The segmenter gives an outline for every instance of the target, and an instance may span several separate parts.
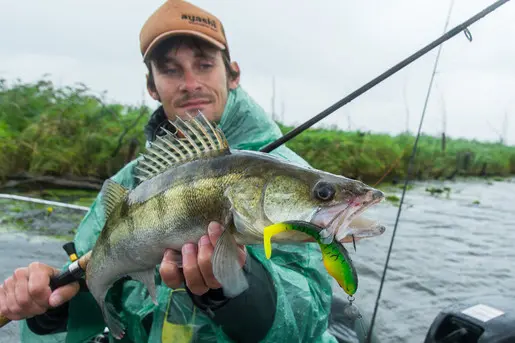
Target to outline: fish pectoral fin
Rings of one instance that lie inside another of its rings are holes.
[[[236,241],[229,230],[225,229],[216,244],[212,258],[213,272],[216,279],[222,284],[224,295],[230,298],[235,297],[244,292],[249,287],[247,279],[239,262],[239,253]]]
[[[156,289],[154,275],[154,269],[144,270],[146,271],[133,272],[128,275],[135,280],[142,282],[146,287],[152,300],[155,305],[158,305],[156,298]]]
[[[258,230],[247,220],[245,216],[235,211],[233,211],[233,219],[234,225],[238,233],[242,234],[248,237],[252,236],[258,239],[260,241],[262,237],[262,233]]]
[[[246,178],[240,182],[233,184],[225,191],[225,195],[231,204],[231,210],[233,217],[235,226],[239,234],[249,235],[262,239],[262,232],[252,223],[260,223],[264,219],[259,216],[259,213],[263,213],[261,201],[261,197],[264,186],[264,180],[257,178]]]
[[[109,217],[113,210],[120,201],[124,199],[129,190],[114,181],[108,178],[104,183],[102,187],[101,192],[103,194],[102,201],[104,208],[106,218]]]

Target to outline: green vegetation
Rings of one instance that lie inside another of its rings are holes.
[[[151,110],[145,107],[134,107],[117,104],[106,104],[100,99],[89,93],[86,86],[55,88],[51,82],[43,80],[32,84],[17,83],[9,87],[4,80],[0,80],[0,139],[2,148],[0,150],[0,179],[23,172],[38,175],[62,176],[67,175],[105,178],[115,173],[126,161],[130,142],[135,138],[141,147],[144,142],[142,128]]]
[[[400,198],[398,196],[394,195],[387,195],[386,198],[387,201],[394,203],[396,203],[400,201]]]
[[[447,187],[440,188],[438,187],[428,187],[430,188],[426,188],[425,191],[430,193],[433,196],[438,196],[444,193],[445,193],[447,198],[451,197],[450,196],[451,188]]]
[[[428,191],[431,195],[440,194],[441,194],[445,192],[448,194],[450,193],[451,189],[448,187],[439,188],[435,187],[430,187],[425,189],[427,193]]]
[[[24,172],[36,175],[95,177],[103,179],[112,175],[124,165],[131,156],[130,151],[131,142],[142,149],[144,145],[143,127],[151,112],[150,108],[106,103],[90,92],[86,86],[56,88],[51,82],[44,80],[34,83],[14,83],[10,85],[0,79],[0,184],[8,177]],[[317,168],[374,184],[379,180],[402,180],[406,175],[408,161],[415,138],[408,134],[394,135],[350,132],[333,129],[310,129],[286,144]],[[454,176],[487,176],[504,177],[515,174],[515,148],[492,143],[484,143],[459,139],[447,139],[446,150],[442,152],[440,138],[425,136],[420,138],[414,173],[417,179],[442,179]],[[293,128],[280,125],[284,133]]]
[[[341,131],[333,129],[310,129],[286,144],[298,153],[314,166],[321,169],[374,183],[388,173],[386,180],[396,179],[401,180],[406,177],[409,159],[415,139],[412,135],[402,134],[394,136],[383,134],[373,134],[358,132]],[[493,143],[489,143],[460,139],[447,139],[445,152],[441,150],[441,139],[423,134],[419,141],[413,172],[414,177],[419,180],[450,178],[452,176],[468,177],[473,176],[496,176],[496,180],[515,174],[515,147]],[[293,127],[282,127],[283,132],[288,132]]]

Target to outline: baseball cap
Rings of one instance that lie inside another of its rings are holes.
[[[152,50],[161,42],[170,37],[177,35],[190,35],[198,37],[211,43],[222,50],[226,50],[229,54],[227,41],[221,21],[216,17],[210,13],[184,0],[167,0],[150,16],[144,24],[140,32],[140,49],[144,60],[148,57]]]

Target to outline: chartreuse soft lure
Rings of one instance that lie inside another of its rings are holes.
[[[323,257],[323,262],[328,272],[338,283],[347,294],[351,296],[356,292],[358,284],[357,274],[350,258],[346,250],[341,243],[335,240],[329,244],[321,243],[320,232],[323,228],[308,222],[298,221],[288,221],[270,225],[264,229],[264,248],[267,259],[271,257],[271,237],[282,232],[293,230],[303,232],[314,238],[318,243],[321,249]]]

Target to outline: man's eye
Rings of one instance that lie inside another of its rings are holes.
[[[175,68],[169,68],[165,70],[166,74],[175,74],[179,71]]]
[[[206,63],[202,63],[201,65],[200,63],[200,68],[203,70],[207,70],[211,68],[212,66],[212,64]]]

